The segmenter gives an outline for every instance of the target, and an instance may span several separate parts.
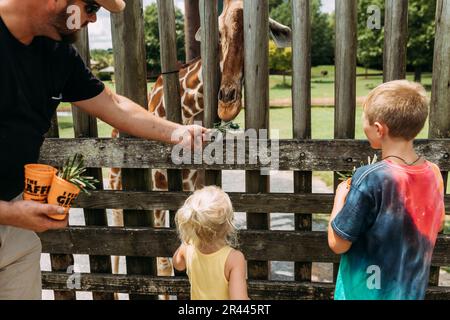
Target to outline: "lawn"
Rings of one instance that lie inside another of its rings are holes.
[[[314,103],[314,99],[326,98],[330,98],[334,96],[334,77],[335,73],[334,66],[319,66],[312,68],[311,91],[311,95]],[[291,84],[292,80],[290,76],[286,76],[286,80],[287,86],[283,84],[283,76],[277,76],[271,76],[269,84],[271,89],[270,92],[270,99],[275,101],[281,99],[291,98]],[[383,76],[371,76],[366,79],[364,76],[357,77],[356,94],[357,97],[365,97],[373,89],[377,86],[383,83]],[[423,75],[422,83],[430,93],[431,91],[432,76],[429,72]],[[381,74],[382,71],[369,69],[368,74]],[[357,68],[357,74],[365,74],[365,68]],[[412,81],[414,78],[413,74],[408,74],[407,79]],[[325,76],[321,75],[323,71],[329,73]]]

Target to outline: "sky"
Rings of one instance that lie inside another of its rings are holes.
[[[112,47],[111,32],[110,18],[109,14],[106,10],[102,9],[98,13],[97,18],[97,22],[89,25],[90,49],[107,49]],[[335,0],[322,0],[322,11],[329,13],[334,11],[335,4]],[[184,11],[184,0],[175,0],[175,5]],[[156,0],[144,0],[144,7],[152,3],[156,3]]]

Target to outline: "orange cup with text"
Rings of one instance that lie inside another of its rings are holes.
[[[48,196],[48,204],[58,205],[65,208],[65,213],[61,215],[49,215],[50,218],[57,220],[64,220],[66,217],[74,201],[78,196],[81,190],[73,184],[61,178],[56,175],[54,175],[52,186],[50,192]]]
[[[25,200],[30,200],[42,203],[46,203],[51,187],[53,180],[53,178],[58,170],[48,165],[36,164],[29,164],[25,166],[25,184],[23,198]]]

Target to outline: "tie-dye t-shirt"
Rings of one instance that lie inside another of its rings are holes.
[[[350,299],[378,300],[393,299],[397,300],[410,299],[424,299],[427,287],[432,254],[445,210],[443,199],[443,181],[438,166],[429,162],[416,166],[399,165],[387,160],[375,164],[359,168],[353,177],[351,187],[343,209],[332,222],[332,227],[338,236],[353,243],[350,250],[342,256],[336,285],[335,300]]]

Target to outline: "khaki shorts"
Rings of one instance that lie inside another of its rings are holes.
[[[41,252],[42,246],[39,238],[34,232],[9,226],[0,225],[0,300],[40,300],[42,296],[42,289],[40,263]],[[12,201],[20,200],[21,196]]]

